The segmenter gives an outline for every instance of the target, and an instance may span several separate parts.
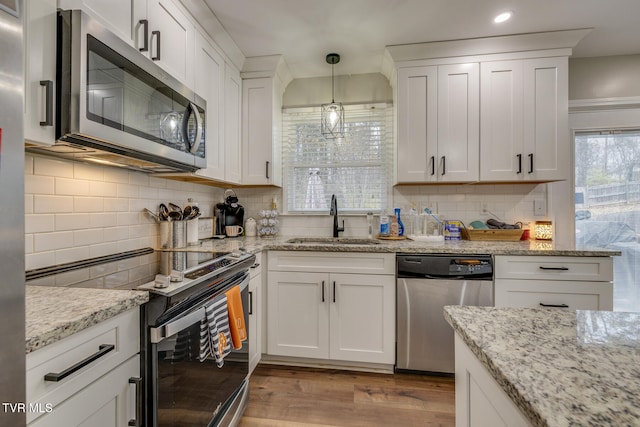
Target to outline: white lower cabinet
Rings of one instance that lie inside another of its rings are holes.
[[[479,361],[460,337],[456,333],[455,340],[455,389],[456,427],[527,427],[532,425]]]
[[[380,254],[332,254],[305,252],[277,253],[269,253],[268,288],[267,292],[268,354],[273,355],[369,363],[393,364],[395,359],[395,276],[392,267],[394,254],[383,254],[384,263],[370,262],[380,257]],[[370,268],[378,274],[345,271],[365,271]]]
[[[248,326],[249,336],[249,373],[250,375],[261,360],[262,346],[262,323],[260,310],[262,306],[262,293],[261,254],[256,254],[256,259],[254,265],[250,267],[249,296],[249,303],[248,314],[249,322]]]
[[[140,409],[143,403],[140,399],[143,385],[140,378],[140,340],[139,329],[140,309],[133,309],[63,339],[27,355],[26,360],[27,424],[36,427],[82,426],[101,427],[118,427],[130,425],[142,425]]]
[[[574,310],[613,310],[613,260],[609,257],[573,257],[551,256],[495,256],[495,307],[533,307],[562,308]]]

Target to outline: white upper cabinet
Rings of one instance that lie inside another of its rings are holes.
[[[146,31],[143,24],[136,32],[138,49],[148,48],[144,52],[152,60],[173,76],[191,88],[194,88],[194,52],[195,28],[186,13],[171,0],[147,0],[147,8],[146,17],[136,16],[134,23],[138,23],[145,18],[148,22],[148,31]]]
[[[240,76],[240,72],[230,64],[226,64],[225,69],[224,135],[225,133],[224,142],[225,181],[232,183],[240,183],[242,178],[241,118],[242,116],[242,80]]]
[[[27,141],[40,144],[52,145],[55,141],[55,100],[56,60],[56,0],[25,1],[24,29],[25,33],[24,41],[25,45],[25,87],[24,136]]]
[[[264,77],[262,78],[243,79],[242,86],[243,95],[242,100],[242,184],[251,185],[281,185],[280,155],[278,151],[280,144],[282,93],[278,86],[276,77]]]
[[[550,181],[566,179],[568,172],[569,146],[568,137],[568,57],[552,57],[531,59],[485,62],[481,64],[481,140],[480,177],[482,181]]]
[[[397,91],[398,119],[397,164],[397,181],[401,183],[422,182],[473,182],[478,180],[479,120],[479,67],[477,63],[434,65],[411,67],[399,67],[398,72]]]
[[[198,170],[195,174],[214,179],[224,180],[225,174],[225,153],[223,141],[224,133],[222,114],[224,106],[224,90],[225,64],[222,57],[211,43],[198,31],[196,35],[195,82],[195,92],[206,101],[205,134],[206,145],[205,149],[207,164],[205,169]]]

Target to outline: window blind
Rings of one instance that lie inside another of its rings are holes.
[[[283,113],[283,171],[285,179],[284,193],[287,203],[288,212],[297,213],[328,212],[332,193],[336,195],[340,212],[360,213],[369,211],[378,212],[386,207],[389,197],[392,168],[392,109],[385,104],[345,106],[345,137],[336,139],[326,139],[320,133],[320,108],[307,108],[285,109]]]

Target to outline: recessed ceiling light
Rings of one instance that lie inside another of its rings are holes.
[[[513,12],[511,11],[507,11],[502,13],[501,13],[494,18],[494,23],[502,23],[508,20],[513,16]]]

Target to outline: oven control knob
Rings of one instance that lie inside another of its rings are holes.
[[[157,288],[165,288],[169,286],[170,280],[170,276],[162,275],[163,274],[159,274],[155,276],[154,287]]]

